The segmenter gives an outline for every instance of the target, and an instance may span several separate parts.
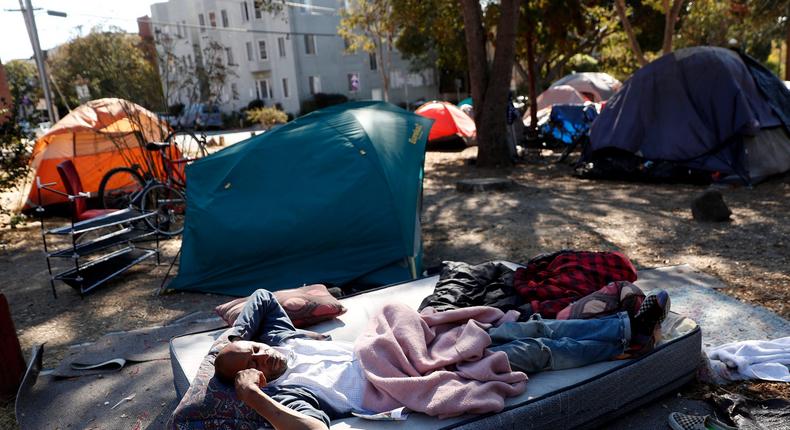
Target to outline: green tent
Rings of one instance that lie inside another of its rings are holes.
[[[311,113],[280,127],[227,148],[187,166],[187,211],[179,271],[169,288],[243,296],[261,287],[273,291],[312,283],[381,285],[413,279],[421,272],[421,237],[419,216],[425,148],[432,121],[387,103],[370,101],[346,103]]]

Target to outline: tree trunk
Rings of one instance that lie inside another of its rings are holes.
[[[477,131],[478,150],[477,165],[481,167],[491,167],[509,165],[513,162],[506,137],[506,124],[507,98],[515,56],[515,42],[518,19],[519,2],[515,0],[502,0],[500,5],[501,13],[497,24],[496,47],[493,62],[489,70],[486,52],[486,39],[483,26],[480,0],[461,0],[462,4],[470,79]]]
[[[375,55],[373,56],[377,57],[377,62],[378,66],[382,79],[382,86],[383,100],[388,103],[389,99],[389,66],[385,64],[384,53],[384,47],[380,40]]]
[[[532,139],[537,137],[538,124],[537,113],[537,98],[536,77],[534,47],[534,43],[532,21],[527,21],[528,28],[526,29],[527,41],[527,58],[529,82],[530,121],[530,126],[528,130],[529,135]]]
[[[786,29],[785,52],[785,78],[783,79],[790,81],[790,18],[786,23]]]
[[[623,28],[627,35],[633,52],[641,68],[647,64],[647,63],[633,29],[627,16],[625,4],[625,0],[615,0],[616,9],[621,21]]]
[[[665,24],[662,49],[662,54],[665,55],[672,52],[672,45],[675,27],[676,22],[683,4],[685,0],[674,0],[670,8],[670,0],[664,0],[665,18]]]

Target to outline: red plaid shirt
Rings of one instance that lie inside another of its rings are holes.
[[[526,267],[517,269],[514,278],[514,286],[518,293],[531,305],[533,313],[539,313],[545,318],[555,318],[557,313],[574,301],[594,292],[611,282],[618,281],[634,282],[637,278],[636,270],[628,258],[620,252],[561,251],[557,253],[537,257],[529,261]]]

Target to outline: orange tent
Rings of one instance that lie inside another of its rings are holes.
[[[65,197],[42,190],[40,203],[34,178],[40,178],[41,183],[56,183],[52,188],[66,192],[56,169],[57,164],[70,158],[75,164],[85,191],[95,193],[104,174],[112,168],[135,164],[156,168],[157,160],[143,148],[146,142],[164,140],[170,127],[150,111],[132,102],[115,98],[105,98],[91,101],[75,109],[58,122],[43,136],[36,141],[31,157],[31,177],[21,195],[27,198],[20,209],[31,209],[39,204],[45,206],[68,201]]]
[[[476,136],[476,129],[474,120],[461,110],[455,105],[447,102],[439,101],[431,101],[420,106],[415,112],[420,115],[435,120],[429,135],[429,141],[451,137],[458,136],[466,139],[470,139]]]

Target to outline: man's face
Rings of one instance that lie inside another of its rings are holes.
[[[219,367],[218,370],[230,377],[235,377],[236,373],[242,370],[253,368],[262,372],[268,382],[275,380],[284,373],[287,368],[287,360],[284,355],[271,347],[262,343],[247,341],[237,341],[229,344],[220,352],[215,363]]]

